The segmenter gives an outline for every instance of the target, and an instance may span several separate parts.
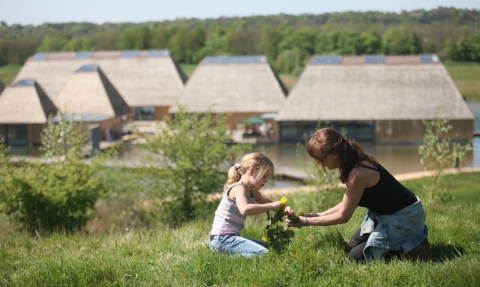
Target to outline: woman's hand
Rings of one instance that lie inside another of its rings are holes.
[[[296,222],[294,223],[293,219],[289,219],[288,216],[286,220],[288,226],[295,227],[299,228],[307,225],[304,222],[306,217],[304,216],[300,216],[297,218],[299,218],[298,222]]]

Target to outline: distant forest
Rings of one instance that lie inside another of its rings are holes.
[[[440,7],[432,10],[403,11],[399,13],[372,12],[351,12],[293,15],[284,14],[263,16],[237,17],[210,19],[178,19],[171,21],[165,21],[138,23],[105,23],[100,25],[84,22],[61,23],[57,24],[45,23],[39,26],[0,23],[0,65],[22,64],[31,56],[37,52],[70,51],[114,50],[168,49],[180,64],[196,64],[206,55],[266,55],[273,66],[279,73],[296,75],[301,72],[311,55],[411,54],[426,53],[437,53],[440,57],[460,61],[480,61],[480,34],[478,25],[480,10],[469,10],[446,7]]]

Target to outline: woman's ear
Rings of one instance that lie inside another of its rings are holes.
[[[254,167],[250,167],[248,170],[249,173],[252,177],[255,171]]]

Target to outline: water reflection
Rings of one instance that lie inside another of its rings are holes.
[[[20,156],[35,157],[39,157],[43,155],[43,153],[38,146],[10,146],[10,152],[9,154],[13,156]]]
[[[366,143],[361,143],[367,153],[374,155],[379,162],[393,174],[399,174],[424,170],[420,163],[420,158],[417,145],[378,145]],[[265,153],[278,166],[288,166],[301,168],[296,153],[297,146],[294,144],[278,144],[276,145],[257,145],[251,150]],[[459,165],[462,167],[480,167],[480,137],[474,137],[474,151],[469,153],[466,159]],[[301,159],[305,161],[312,160],[307,154],[303,145],[299,147],[301,150]]]
[[[367,153],[374,155],[379,162],[393,174],[400,174],[424,170],[420,163],[420,156],[418,153],[418,145],[377,145],[369,143],[361,143]],[[296,155],[296,144],[278,144],[276,145],[256,145],[252,151],[259,151],[264,153],[271,158],[274,163],[279,166],[301,167]],[[480,137],[474,137],[473,142],[474,148],[473,152],[469,153],[464,161],[460,163],[460,167],[480,167]],[[474,131],[480,131],[480,102],[472,102],[467,104],[475,117],[474,126]],[[302,146],[302,160],[311,160],[307,154],[304,147]]]
[[[471,102],[473,103],[468,103],[468,105],[475,118],[474,121],[474,130],[476,131],[480,131],[480,102]]]
[[[417,145],[378,145],[367,143],[361,143],[365,150],[376,157],[377,161],[394,174],[399,174],[424,170],[420,163],[420,158]],[[289,143],[281,144],[263,144],[255,145],[251,151],[258,151],[265,154],[278,166],[300,168],[301,164],[297,157],[297,145]],[[119,152],[117,160],[122,161],[141,163],[142,159],[149,153],[135,146],[130,146]],[[480,137],[475,137],[473,141],[474,147],[474,151],[469,153],[464,161],[460,163],[460,167],[480,167]],[[31,156],[36,157],[41,156],[41,152],[38,147],[12,146],[10,153],[13,156]],[[302,161],[308,161],[312,160],[305,151],[304,145],[299,146]]]
[[[368,153],[374,155],[381,164],[394,174],[399,174],[424,170],[420,164],[420,158],[417,145],[379,145],[364,143],[362,145]],[[267,144],[254,146],[253,151],[259,151],[265,153],[278,166],[283,166],[301,168],[297,158],[297,144],[283,143],[281,144]],[[117,160],[124,161],[140,162],[147,152],[134,146],[131,146],[120,152]],[[460,165],[460,167],[480,167],[480,137],[473,138],[474,149]],[[9,154],[17,156],[40,156],[41,152],[38,147],[12,146]],[[467,103],[475,117],[474,126],[474,131],[480,131],[480,102]],[[311,159],[306,153],[305,148],[301,145],[301,158],[306,161]]]

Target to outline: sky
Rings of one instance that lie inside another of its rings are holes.
[[[362,11],[400,12],[404,10],[410,11],[420,9],[430,10],[441,6],[462,9],[473,9],[480,10],[480,0],[404,0],[400,1],[378,0],[363,1],[301,0],[290,1],[284,0],[244,0],[240,1],[222,0],[127,0],[8,0],[0,0],[0,21],[4,21],[9,25],[17,23],[23,25],[39,25],[46,22],[51,23],[74,22],[89,22],[99,24],[107,22],[117,23],[122,22],[131,22],[138,23],[152,21],[174,20],[178,18],[198,18],[203,19],[212,18],[260,15],[275,15],[281,13],[297,15],[302,14],[318,14],[330,12]]]

